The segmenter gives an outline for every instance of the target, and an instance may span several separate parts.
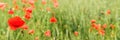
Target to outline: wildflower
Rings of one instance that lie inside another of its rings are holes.
[[[102,28],[105,29],[107,26],[107,24],[103,24]]]
[[[107,14],[110,14],[112,12],[109,10],[107,10]]]
[[[16,5],[17,1],[16,3],[16,0],[13,0],[13,4]]]
[[[50,7],[47,7],[46,9],[48,12],[51,11]]]
[[[58,2],[55,2],[54,4],[54,8],[57,8],[58,6]]]
[[[25,16],[24,16],[28,21],[31,17],[32,9],[34,8],[28,7],[30,8],[26,8],[25,12]]]
[[[94,29],[99,30],[99,29],[101,25],[99,23],[98,25],[95,23],[93,23],[92,26]]]
[[[28,13],[32,13],[33,8],[31,7],[29,7],[25,9],[25,12]]]
[[[76,31],[74,33],[75,36],[78,36],[79,33]]]
[[[24,4],[22,9],[25,13],[26,11],[26,6]]]
[[[34,5],[35,1],[33,0],[28,0],[28,1],[30,5]]]
[[[14,9],[17,10],[19,9],[19,6],[18,5],[14,5]]]
[[[9,19],[8,20],[8,25],[9,25],[11,30],[15,30],[23,26],[25,22],[18,16],[14,16],[16,17],[13,17]]]
[[[53,2],[57,2],[57,0],[52,0]]]
[[[26,13],[25,18],[25,19],[29,20],[31,17],[28,13],[28,16]]]
[[[101,29],[100,31],[99,29],[99,34],[103,36],[105,35],[105,31]]]
[[[57,8],[58,6],[58,0],[52,0],[54,7]]]
[[[11,8],[8,12],[10,14],[14,14],[14,12]]]
[[[35,36],[35,40],[39,40],[39,39],[38,35],[36,38]]]
[[[110,24],[110,28],[113,29],[116,27],[112,24]]]
[[[28,28],[28,26],[27,25],[23,25],[21,28],[24,30],[27,30]]]
[[[46,0],[42,0],[42,4],[45,5],[46,4]]]
[[[50,20],[51,23],[56,23],[57,21],[58,20],[54,17],[51,17]]]
[[[0,9],[3,10],[4,10],[5,6],[6,8],[6,3],[0,3]]]
[[[97,28],[96,30],[100,30],[101,28],[101,24],[99,24],[98,23]]]
[[[27,3],[27,0],[22,0],[22,3]]]
[[[48,30],[44,33],[45,36],[50,37],[51,36],[51,32],[52,31]]]
[[[92,23],[96,23],[96,20],[92,19],[91,22]]]
[[[29,33],[30,34],[34,34],[34,30],[29,30],[28,34]]]
[[[26,13],[24,17],[25,17],[25,19],[29,20],[31,18],[31,14]]]

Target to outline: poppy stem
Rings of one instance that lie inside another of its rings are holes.
[[[21,29],[17,35],[15,40],[19,40],[18,39],[21,33]]]
[[[7,33],[6,37],[7,35],[7,40],[10,40],[10,32],[8,31],[10,31],[8,27],[7,29]]]

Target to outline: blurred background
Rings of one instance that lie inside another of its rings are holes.
[[[120,0],[32,0],[26,0],[26,3],[23,2],[23,0],[0,0],[0,40],[120,40],[120,22]],[[28,29],[26,30],[18,29],[14,31],[12,30],[10,30],[8,23],[8,19],[13,17],[15,16],[20,16],[25,22],[25,23],[28,27]],[[27,7],[31,7],[33,8],[32,11],[31,18],[28,20],[25,19],[24,15],[25,13],[23,9],[24,7],[29,8]],[[98,29],[100,29],[100,30],[96,30],[91,23],[92,20],[94,20],[97,25],[99,25]],[[51,17],[52,17],[54,16],[57,21],[55,23],[51,23]],[[34,30],[34,33],[32,34],[28,34],[29,30]],[[11,8],[14,12],[14,14],[9,14],[9,10],[11,10]],[[105,27],[107,28],[103,29],[102,28],[104,24],[106,25]],[[46,31],[48,34],[51,36],[46,36]],[[101,29],[105,31],[103,31],[101,32]],[[47,32],[49,29],[50,32]],[[28,2],[30,1],[30,3]],[[32,3],[34,4],[31,4]]]

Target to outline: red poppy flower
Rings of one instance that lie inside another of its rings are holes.
[[[22,3],[27,3],[27,0],[22,0]]]
[[[46,0],[42,0],[42,4],[45,5],[46,4]]]
[[[31,18],[31,14],[27,14],[26,12],[25,17],[25,19],[29,20]]]
[[[27,25],[23,25],[21,28],[24,30],[27,30],[28,28],[28,26]]]
[[[103,24],[102,28],[105,29],[107,26],[107,24]]]
[[[99,30],[99,34],[103,36],[105,35],[105,31],[103,30]]]
[[[79,33],[76,31],[74,33],[75,36],[78,36]]]
[[[110,28],[113,29],[116,27],[112,24],[110,24]]]
[[[29,4],[34,5],[35,1],[33,0],[28,0]]]
[[[107,10],[107,14],[110,14],[112,12],[109,10]]]
[[[14,9],[17,10],[19,9],[19,6],[18,5],[14,5]]]
[[[17,1],[15,0],[11,1],[14,3],[12,4],[16,4]]]
[[[14,14],[14,12],[11,8],[8,12],[10,14]]]
[[[54,7],[57,8],[58,6],[58,2],[54,2]]]
[[[98,24],[96,28],[96,30],[100,30],[101,28],[101,24]]]
[[[39,40],[39,39],[38,35],[36,38],[35,36],[35,40]]]
[[[15,17],[8,19],[8,25],[10,26],[11,30],[15,30],[23,26],[25,22],[18,16],[15,16]]]
[[[48,7],[46,9],[48,12],[52,10],[50,9],[52,8]]]
[[[34,34],[34,30],[29,30],[28,34],[29,33],[30,34]]]
[[[0,3],[0,7],[3,7],[5,4],[6,3]]]
[[[96,20],[92,19],[91,22],[92,23],[96,23]]]
[[[97,30],[99,30],[100,25],[95,24],[97,23],[92,23],[92,27],[96,29]]]
[[[58,6],[58,0],[52,0],[54,7],[55,8],[59,7]]]
[[[51,34],[50,30],[47,30],[44,34],[46,35],[44,36],[50,37],[51,35]]]
[[[94,27],[98,25],[96,23],[92,23],[91,26]]]
[[[29,8],[24,8],[26,9],[25,12],[25,16],[24,16],[28,21],[31,17],[32,9],[34,8],[30,7],[27,7]]]
[[[29,8],[26,8],[25,12],[28,13],[32,13],[33,8],[31,7],[27,7]]]
[[[51,17],[53,18],[50,18],[50,22],[53,23],[57,22],[57,19],[55,17]]]
[[[0,3],[0,9],[3,10],[4,10],[5,6],[6,8],[6,3]]]
[[[32,8],[35,8],[35,5],[31,5]]]
[[[58,0],[52,0],[53,3],[58,2]]]

